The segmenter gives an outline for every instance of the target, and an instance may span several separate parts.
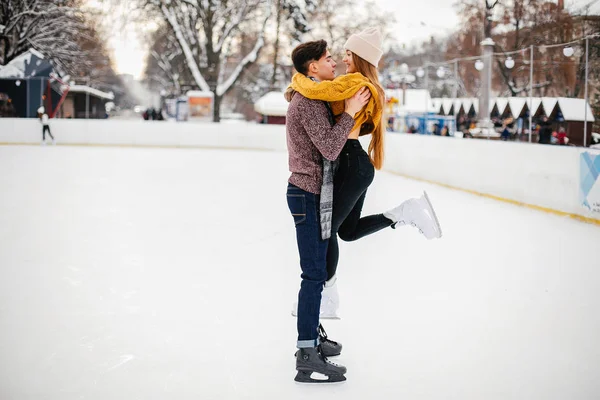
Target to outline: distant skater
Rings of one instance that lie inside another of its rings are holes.
[[[42,132],[43,139],[42,141],[42,145],[46,145],[46,141],[45,136],[47,130],[48,134],[52,140],[52,144],[55,145],[55,139],[51,133],[50,128],[50,120],[48,115],[45,111],[45,107],[39,107],[38,111],[40,122],[41,123],[43,127]]]

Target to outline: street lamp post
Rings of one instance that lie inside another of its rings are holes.
[[[399,67],[393,74],[390,79],[395,83],[400,83],[402,88],[402,105],[405,106],[406,104],[406,96],[407,84],[414,82],[415,78],[414,75],[410,74],[410,70],[407,64],[403,62]]]
[[[476,64],[476,69],[482,71],[482,84],[483,89],[481,92],[479,100],[479,124],[482,129],[485,128],[488,134],[488,138],[489,140],[490,116],[490,107],[492,64],[493,50],[495,43],[491,38],[486,38],[480,43],[483,47],[483,62],[479,59]]]
[[[589,43],[589,37],[586,36],[585,40],[586,44],[586,58],[585,77],[584,96],[585,100],[584,121],[584,136],[583,147],[587,147],[587,122],[588,100],[588,65]]]
[[[589,37],[599,37],[600,33],[595,33],[585,37],[585,72],[584,95],[584,122],[583,143],[583,147],[587,147],[587,118],[589,101],[588,96],[589,67]],[[575,52],[570,42],[567,46],[563,48],[563,54],[567,57],[572,57]]]
[[[481,87],[479,99],[478,125],[482,132],[485,128],[489,140],[490,118],[490,105],[491,83],[493,48],[495,44],[491,38],[486,38],[481,43],[483,50],[482,59],[478,59],[475,63],[475,68],[482,73],[481,82]]]
[[[426,63],[425,66],[424,70],[425,84],[425,91],[424,95],[425,101],[424,122],[424,134],[427,134],[428,130],[428,107],[429,103],[427,97],[429,93],[428,86],[428,75],[429,77],[428,68],[428,63]]]
[[[533,113],[532,106],[532,101],[533,79],[533,60],[534,56],[533,55],[534,47],[532,44],[530,47],[530,78],[529,101],[529,143],[533,142],[532,141],[532,129],[533,131],[532,120]]]
[[[453,94],[453,98],[456,99],[458,95],[458,60],[455,60],[454,63],[454,79],[455,81]]]

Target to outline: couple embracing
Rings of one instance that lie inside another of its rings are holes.
[[[426,193],[420,198],[412,198],[381,214],[360,216],[368,187],[373,181],[375,169],[381,169],[384,158],[384,128],[382,121],[385,93],[379,81],[377,67],[382,56],[380,31],[374,27],[350,36],[344,46],[345,52],[342,62],[346,65],[346,74],[335,77],[336,63],[332,57],[324,40],[303,43],[292,51],[292,61],[297,72],[285,94],[289,104],[286,121],[290,176],[287,189],[287,203],[295,224],[302,279],[296,309],[298,334],[296,360],[296,382],[337,382],[345,380],[346,368],[327,359],[341,353],[341,344],[328,338],[318,319],[337,316],[338,298],[335,284],[339,254],[338,239],[353,241],[386,228],[407,225],[415,227],[428,239],[441,237],[441,229],[432,205]],[[364,135],[371,135],[371,141],[366,152],[358,139]],[[324,375],[326,379],[313,379],[314,372]]]

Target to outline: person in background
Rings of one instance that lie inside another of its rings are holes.
[[[596,148],[600,149],[600,133],[597,133],[593,132],[592,135],[592,139],[591,143],[590,148]]]
[[[512,134],[510,128],[508,127],[512,125],[510,124],[513,124],[514,120],[511,116],[502,121],[502,125],[501,140],[507,141],[511,139]]]
[[[561,126],[558,131],[557,138],[559,146],[560,145],[567,145],[569,140],[566,133],[565,128]]]
[[[508,128],[509,127],[505,125],[502,131],[501,136],[501,140],[506,141],[508,141],[510,138],[510,132]]]
[[[538,142],[541,144],[551,144],[552,128],[547,116],[543,116],[542,121],[540,123],[539,137]]]
[[[45,108],[43,106],[38,109],[38,113],[40,122],[42,125],[42,132],[43,136],[42,145],[46,145],[46,141],[45,136],[47,130],[48,134],[52,140],[52,144],[55,145],[55,139],[51,133],[50,130],[50,122],[48,114],[45,112]]]

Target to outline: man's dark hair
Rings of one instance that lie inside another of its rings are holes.
[[[313,41],[300,44],[292,51],[292,59],[295,69],[302,74],[307,75],[309,66],[311,62],[317,61],[327,53],[327,42],[324,40],[319,40],[317,41]]]

